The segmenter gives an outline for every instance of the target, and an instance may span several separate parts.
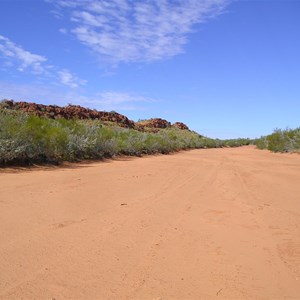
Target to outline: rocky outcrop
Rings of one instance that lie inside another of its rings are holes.
[[[175,127],[182,130],[189,130],[188,126],[181,122],[174,122],[176,123],[172,124],[172,127]]]
[[[70,105],[63,107],[58,106],[54,105],[47,105],[25,102],[16,102],[12,100],[6,100],[2,102],[2,108],[22,111],[24,112],[33,114],[37,116],[42,116],[55,119],[59,118],[72,119],[96,119],[109,122],[117,123],[118,126],[129,128],[134,128],[136,124],[125,116],[115,112],[107,112],[94,110],[82,107],[78,105]]]
[[[150,131],[155,132],[161,129],[167,128],[171,126],[171,123],[166,120],[159,118],[151,118],[153,119],[139,121],[135,123],[136,128],[141,131]]]
[[[136,122],[130,120],[125,116],[116,112],[109,112],[93,110],[91,109],[82,107],[78,105],[70,105],[62,107],[55,105],[46,105],[20,101],[19,102],[11,100],[3,100],[0,104],[0,109],[6,109],[17,110],[32,114],[37,116],[41,116],[50,118],[55,119],[61,118],[70,119],[96,119],[100,120],[104,122],[110,122],[114,123],[118,126],[128,128],[132,128],[141,131],[153,132],[157,132],[161,129],[172,127],[170,126],[183,130],[189,130],[188,126],[183,123],[177,122],[172,125],[167,120],[159,118],[154,118],[147,120],[143,120]]]

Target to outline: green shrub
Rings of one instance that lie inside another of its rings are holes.
[[[212,148],[226,146],[237,146],[245,144],[245,141],[241,139],[224,141],[216,140],[201,136],[195,132],[173,128],[160,129],[157,133],[146,132],[142,132],[130,129],[108,125],[98,120],[81,120],[51,119],[29,115],[21,112],[4,109],[0,109],[0,165],[15,164],[48,163],[58,163],[62,161],[73,161],[85,159],[98,159],[120,155],[130,155],[139,156],[144,154],[165,153],[165,154],[183,149],[206,148]],[[298,145],[299,143],[299,133],[298,135]]]
[[[255,143],[258,149],[267,149],[274,152],[299,152],[300,150],[300,128],[293,129],[295,130],[289,129],[282,130],[280,129],[275,129],[273,133],[267,136],[261,137],[262,138],[256,140]]]

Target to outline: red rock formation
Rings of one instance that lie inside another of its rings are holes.
[[[178,129],[185,130],[189,130],[188,126],[181,122],[176,122],[171,126],[173,127],[180,128]]]
[[[128,119],[127,117],[116,112],[109,112],[93,110],[91,109],[82,107],[78,105],[70,105],[63,107],[55,105],[47,105],[25,102],[22,101],[18,102],[11,100],[3,100],[1,104],[0,108],[5,109],[19,110],[28,113],[33,114],[37,116],[41,116],[50,118],[55,119],[59,118],[72,119],[96,119],[107,122],[112,122],[119,126],[127,128],[133,128],[140,131],[157,132],[161,129],[167,128],[171,126],[171,123],[166,120],[159,118],[154,118],[137,122],[136,123]],[[189,128],[184,124],[180,122],[175,122],[172,126],[183,130],[189,130]]]
[[[159,118],[152,118],[152,119],[140,121],[135,123],[136,128],[141,131],[148,130],[146,131],[151,131],[155,132],[159,130],[157,129],[163,129],[171,126],[171,123],[166,120]]]
[[[33,114],[38,116],[42,116],[55,119],[57,118],[74,119],[98,119],[102,121],[107,121],[117,123],[118,126],[129,128],[134,128],[136,124],[125,116],[114,112],[107,112],[94,110],[82,107],[78,105],[69,105],[64,107],[60,107],[55,105],[47,105],[25,102],[17,102],[10,100],[5,100],[2,106],[8,109],[19,110],[24,112]]]

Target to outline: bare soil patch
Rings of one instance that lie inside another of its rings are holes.
[[[0,299],[239,299],[300,299],[300,155],[276,154],[247,147],[237,148],[195,150],[168,156],[158,156],[84,164],[77,167],[57,168],[24,171],[0,172]]]

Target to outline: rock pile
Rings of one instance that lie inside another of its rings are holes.
[[[188,126],[181,122],[176,122],[171,126],[173,127],[180,128],[178,129],[185,130],[189,130]]]
[[[105,121],[117,123],[118,126],[129,128],[134,128],[136,124],[125,116],[115,112],[107,112],[94,110],[82,107],[78,105],[70,105],[63,107],[58,106],[54,105],[47,105],[25,102],[16,102],[12,100],[6,100],[2,102],[2,108],[15,110],[19,110],[27,113],[31,113],[37,116],[42,116],[55,119],[59,118],[72,119],[76,118],[79,119],[98,119],[102,121]]]
[[[120,127],[131,128],[141,131],[153,132],[157,132],[161,129],[172,127],[170,126],[178,128],[182,130],[189,130],[188,126],[181,122],[177,122],[172,125],[166,120],[159,118],[153,118],[148,120],[144,120],[136,122],[130,120],[125,116],[116,112],[109,112],[93,110],[91,109],[82,107],[78,105],[70,105],[63,107],[55,105],[46,105],[27,102],[20,101],[20,102],[15,101],[11,100],[3,100],[0,104],[0,109],[4,109],[19,110],[24,112],[33,114],[37,116],[41,116],[50,118],[55,119],[59,118],[72,119],[97,119],[106,122],[110,122],[115,123]]]
[[[139,121],[135,123],[136,128],[141,131],[151,131],[155,132],[159,130],[157,129],[163,129],[171,126],[171,123],[166,120],[159,118],[151,118],[153,119]]]

